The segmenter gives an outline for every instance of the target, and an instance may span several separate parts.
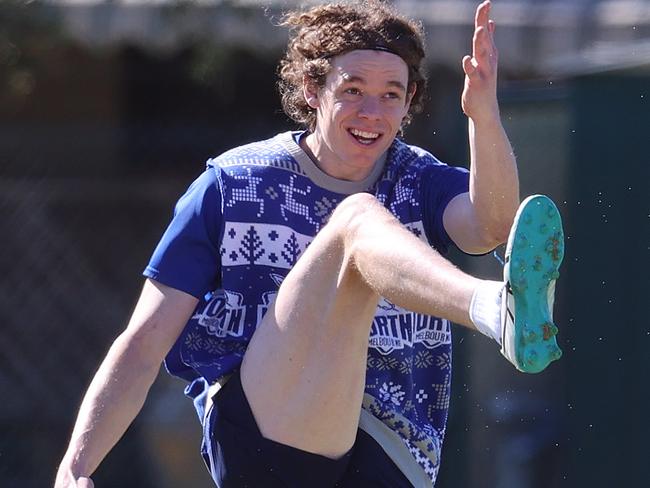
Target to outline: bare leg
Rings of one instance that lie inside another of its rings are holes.
[[[369,194],[359,194],[350,197],[340,204],[330,219],[284,280],[275,302],[256,331],[245,355],[241,370],[242,384],[260,430],[265,437],[300,449],[334,458],[340,457],[350,449],[355,439],[364,389],[369,331],[380,295],[412,311],[439,316],[467,325],[471,324],[468,313],[472,293],[479,281],[459,270],[407,230]]]

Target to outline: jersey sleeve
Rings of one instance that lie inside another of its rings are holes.
[[[429,243],[441,253],[446,253],[449,245],[454,243],[445,230],[443,222],[443,214],[449,202],[458,195],[469,191],[469,171],[464,168],[450,166],[436,161],[436,163],[427,166],[421,176],[421,189],[423,220],[426,235]]]
[[[176,289],[180,290],[200,299],[208,292],[216,289],[220,280],[220,247],[222,212],[222,198],[215,167],[208,167],[204,173],[196,179],[176,204],[173,218],[154,251],[148,265],[143,272],[144,276]]]

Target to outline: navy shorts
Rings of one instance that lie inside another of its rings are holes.
[[[354,446],[345,456],[336,460],[304,451],[264,438],[260,432],[242,388],[239,374],[237,371],[215,396],[213,406],[204,423],[203,456],[214,480],[219,488],[300,488],[409,488],[413,486],[375,440],[359,428]]]

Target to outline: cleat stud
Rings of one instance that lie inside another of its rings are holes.
[[[527,238],[523,233],[519,233],[516,237],[517,237],[517,247],[519,248],[523,248],[527,246]]]
[[[562,356],[562,352],[560,348],[558,346],[554,345],[549,345],[547,349],[549,357],[553,360],[557,360],[561,358]]]
[[[555,270],[550,275],[551,279],[556,280],[558,279],[560,275],[559,271]]]
[[[533,269],[536,271],[540,271],[542,266],[541,259],[541,257],[539,256],[535,256],[535,262],[533,266]]]
[[[546,224],[542,224],[541,226],[540,224],[539,231],[540,233],[545,234],[548,232],[548,226]]]
[[[525,341],[529,343],[535,342],[537,339],[537,335],[533,330],[528,327],[525,327],[523,332],[524,334]]]
[[[548,322],[544,324],[543,324],[542,328],[543,334],[543,339],[546,341],[550,340],[553,337],[557,334],[559,330],[558,329],[553,323]]]
[[[535,366],[537,362],[538,356],[536,351],[532,350],[528,350],[525,354],[525,362],[530,366]]]
[[[523,222],[526,224],[530,224],[532,221],[532,216],[529,214],[528,214],[524,216]]]

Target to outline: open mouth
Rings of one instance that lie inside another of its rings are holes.
[[[353,138],[357,140],[361,144],[368,146],[373,144],[381,138],[381,134],[376,132],[372,132],[364,131],[352,128],[347,130]]]

